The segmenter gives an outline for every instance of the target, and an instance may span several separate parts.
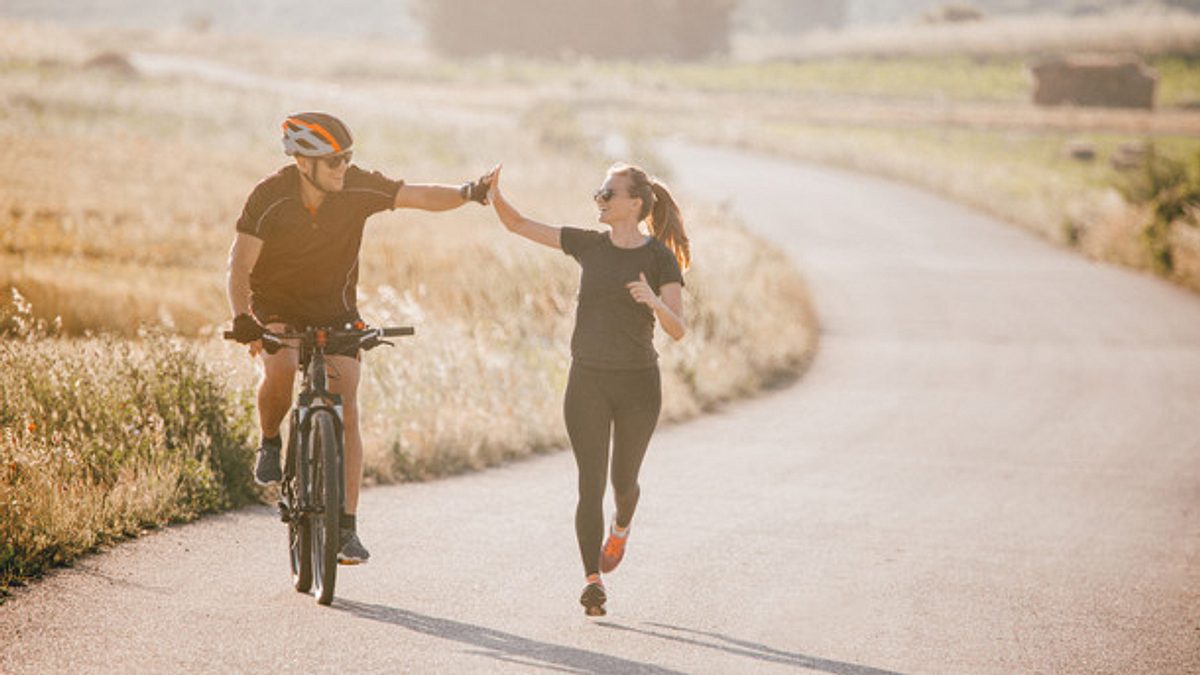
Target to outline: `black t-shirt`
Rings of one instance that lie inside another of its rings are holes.
[[[291,164],[259,183],[249,196],[237,225],[237,231],[263,240],[262,250],[250,277],[252,310],[261,318],[276,316],[295,325],[324,325],[338,323],[355,316],[359,253],[365,221],[372,214],[393,208],[396,194],[404,183],[351,165],[346,172],[342,191],[329,193],[315,213],[308,211],[301,200],[299,168]]]
[[[681,270],[676,258],[664,244],[654,238],[638,248],[626,249],[615,247],[608,233],[563,226],[560,240],[563,251],[577,260],[582,268],[575,327],[571,345],[573,359],[582,365],[613,370],[639,369],[655,366],[658,356],[653,344],[655,315],[649,307],[634,300],[625,284],[639,279],[639,273],[644,273],[649,285],[657,295],[664,284],[683,283]]]

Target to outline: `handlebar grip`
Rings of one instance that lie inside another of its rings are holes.
[[[260,339],[265,343],[275,342],[276,343],[280,342],[278,337],[270,333],[264,333]],[[234,331],[224,331],[222,334],[224,339],[236,341],[237,337]]]
[[[387,328],[383,329],[382,334],[385,337],[410,336],[415,334],[415,327],[398,327],[396,328]]]

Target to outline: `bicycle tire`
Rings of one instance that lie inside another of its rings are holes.
[[[312,480],[310,487],[311,502],[315,509],[309,516],[313,590],[319,604],[328,605],[332,602],[338,565],[337,556],[340,547],[341,475],[339,463],[340,451],[340,440],[334,415],[325,409],[313,412],[309,437],[311,470],[309,474]]]
[[[288,529],[289,561],[292,581],[296,592],[309,593],[312,583],[311,537],[309,522],[302,514],[306,498],[304,488],[309,461],[301,456],[299,450],[301,446],[298,413],[293,410],[288,436],[288,443],[283,484],[281,494],[283,507],[286,511]]]
[[[294,518],[288,522],[289,551],[291,574],[294,587],[296,591],[303,593],[309,592],[312,586],[313,577],[311,551],[311,535],[310,524],[307,518]]]
[[[298,522],[288,523],[292,579],[295,590],[302,593],[306,593],[310,591],[313,581],[312,564],[310,555],[311,539],[309,524],[304,518]]]

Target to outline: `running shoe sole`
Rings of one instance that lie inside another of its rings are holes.
[[[589,616],[606,616],[606,612],[605,605],[607,598],[604,588],[598,584],[589,584],[584,590],[580,600],[581,605],[585,608],[585,614]]]

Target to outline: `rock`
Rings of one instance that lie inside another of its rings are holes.
[[[1095,160],[1097,153],[1094,144],[1086,141],[1078,140],[1072,140],[1067,143],[1065,147],[1066,154],[1073,159],[1086,162],[1090,162]]]
[[[1138,168],[1144,164],[1148,151],[1148,144],[1141,141],[1130,141],[1119,145],[1110,157],[1110,163],[1113,168],[1123,171]]]

